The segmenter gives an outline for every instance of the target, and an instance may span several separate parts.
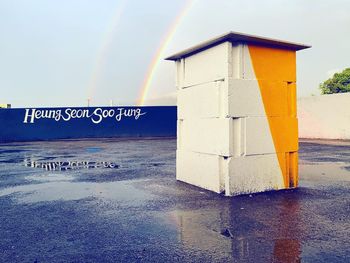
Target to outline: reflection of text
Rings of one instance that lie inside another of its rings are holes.
[[[60,109],[37,109],[33,108],[31,109],[26,109],[24,118],[23,123],[33,123],[37,120],[42,119],[51,119],[57,121],[69,121],[75,119],[79,119],[86,118],[91,120],[95,124],[101,123],[104,119],[109,118],[113,118],[118,122],[123,120],[123,118],[133,118],[137,121],[141,116],[146,114],[146,112],[142,112],[142,108],[111,108],[105,109],[101,108],[97,108],[93,110],[87,109],[68,108],[64,110]]]
[[[73,170],[82,169],[103,168],[109,168],[113,169],[118,168],[120,166],[113,162],[104,162],[82,161],[62,161],[64,162],[58,161],[49,162],[31,161],[25,161],[24,163],[26,167],[39,168],[49,171],[58,171]]]

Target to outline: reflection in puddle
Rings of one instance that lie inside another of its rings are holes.
[[[288,263],[295,262],[301,262],[301,246],[299,238],[304,234],[300,225],[300,205],[298,199],[289,199],[288,197],[284,197],[281,203],[280,212],[278,219],[279,223],[277,226],[277,236],[274,243],[273,256],[274,262],[284,262]]]
[[[102,151],[103,149],[99,147],[90,147],[86,148],[86,151],[90,153],[96,153]]]
[[[28,181],[47,182],[51,182],[68,181],[73,181],[75,178],[66,173],[57,173],[59,174],[49,173],[51,174],[35,175],[27,176],[24,178]]]
[[[119,203],[125,203],[125,205],[139,205],[153,199],[153,195],[134,187],[131,181],[129,182],[125,182],[95,183],[82,182],[60,181],[53,182],[49,182],[11,187],[0,190],[0,197],[11,195],[18,203],[30,203],[54,201],[62,200],[63,201],[78,200],[91,197],[116,201]]]
[[[103,168],[107,168],[114,169],[119,168],[119,165],[113,162],[107,162],[103,161],[99,162],[87,161],[50,161],[44,162],[40,161],[24,160],[24,164],[26,167],[39,168],[49,171],[60,171],[73,170],[84,169]]]
[[[301,227],[299,199],[282,195],[271,205],[278,208],[268,212],[270,216],[266,216],[267,211],[253,202],[232,203],[228,202],[220,206],[206,210],[176,210],[170,213],[168,219],[171,223],[176,225],[178,229],[178,239],[183,245],[185,250],[191,251],[195,250],[206,251],[214,253],[213,257],[217,257],[218,261],[225,261],[246,262],[253,258],[259,259],[264,262],[300,262],[301,258],[301,240],[304,235],[305,229]],[[215,251],[221,251],[216,256]],[[244,206],[244,211],[240,208]]]

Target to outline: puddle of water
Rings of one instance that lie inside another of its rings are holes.
[[[41,175],[33,175],[25,177],[24,179],[29,181],[46,182],[52,182],[69,181],[73,181],[74,179],[74,177],[66,174],[45,174]]]
[[[90,197],[105,199],[125,203],[125,205],[138,205],[146,202],[154,198],[154,195],[141,190],[134,187],[131,182],[121,182],[99,183],[77,182],[68,182],[60,180],[62,181],[49,182],[37,184],[23,185],[0,190],[0,197],[10,196],[20,203],[31,203],[64,200],[62,201],[78,200]]]
[[[0,154],[6,154],[19,153],[23,152],[26,150],[18,149],[7,149],[3,150],[0,150]]]
[[[13,164],[20,163],[22,160],[18,158],[14,158],[12,159],[0,160],[0,163],[11,164]]]
[[[86,150],[87,152],[92,153],[96,153],[102,151],[103,149],[99,147],[87,147]]]
[[[321,186],[333,186],[341,184],[350,184],[350,173],[348,169],[346,169],[346,163],[336,162],[332,163],[313,163],[305,162],[299,166],[300,181],[299,186],[303,187],[314,188],[318,188]]]

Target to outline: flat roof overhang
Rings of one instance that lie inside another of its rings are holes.
[[[189,48],[165,58],[165,60],[176,60],[187,57],[199,52],[227,41],[241,43],[254,44],[276,48],[292,50],[297,51],[309,48],[312,46],[303,44],[274,39],[253,35],[245,34],[237,32],[230,31],[230,32],[224,34],[208,40],[199,44]]]

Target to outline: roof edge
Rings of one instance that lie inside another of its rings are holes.
[[[249,43],[261,45],[266,46],[275,47],[297,51],[312,47],[308,45],[281,40],[246,34],[232,31],[226,33],[210,39],[205,41],[165,58],[165,60],[177,60],[194,54],[227,41],[234,42],[245,43]]]

